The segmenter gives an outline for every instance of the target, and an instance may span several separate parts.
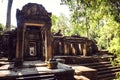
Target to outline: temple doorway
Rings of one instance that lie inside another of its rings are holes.
[[[24,48],[25,46],[24,51],[24,59],[26,60],[30,60],[33,59],[31,60],[38,59],[42,59],[43,57],[43,49],[44,45],[43,44],[42,45],[43,41],[41,30],[41,26],[34,26],[30,25],[32,26],[26,26],[25,31],[24,35],[25,33],[24,40]]]

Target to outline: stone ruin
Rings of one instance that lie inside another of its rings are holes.
[[[72,65],[73,68],[75,68],[75,74],[74,71],[71,67],[66,67],[66,65],[62,65],[58,67],[60,67],[60,70],[58,68],[58,72],[56,74],[56,70],[54,73],[54,70],[52,71],[58,79],[56,80],[60,80],[64,78],[64,80],[73,80],[73,76],[74,74],[79,77],[80,75],[81,77],[81,71],[83,71],[82,75],[83,74],[92,80],[97,80],[97,71],[92,69],[92,70],[87,68],[88,70],[84,72],[84,71],[78,64],[85,63],[92,63],[90,64],[97,62],[97,64],[104,65],[99,62],[104,60],[104,59],[100,57],[90,57],[88,56],[93,56],[94,54],[99,53],[99,51],[95,43],[91,40],[85,37],[82,37],[78,35],[67,36],[63,36],[61,33],[61,30],[59,30],[59,32],[54,35],[51,34],[51,25],[52,27],[51,16],[52,14],[46,11],[44,7],[42,5],[34,3],[29,3],[24,6],[23,6],[22,10],[17,9],[16,15],[17,21],[17,28],[14,30],[6,32],[1,35],[0,36],[0,57],[7,57],[8,59],[8,61],[14,61],[14,68],[22,66],[24,62],[29,60],[30,61],[39,60],[47,62],[50,58],[61,59],[65,59],[67,64],[76,64],[78,65]],[[14,79],[17,72],[14,72],[15,75],[8,74],[6,75],[3,77],[6,79],[5,80],[9,78],[5,78],[7,75],[10,76],[9,75]],[[47,68],[47,73],[49,73],[48,69]],[[105,58],[105,60],[107,59],[108,61],[108,58]],[[92,76],[90,76],[94,74],[96,75]],[[18,74],[17,77],[20,77]],[[24,76],[26,75],[22,75],[22,77]],[[27,78],[31,78],[33,77],[29,77]],[[0,74],[2,71],[1,69]],[[46,67],[47,66],[43,67],[46,68]],[[61,70],[62,68],[62,71],[59,71]],[[29,75],[29,73],[26,74]],[[36,76],[36,77],[40,78],[37,76]],[[11,73],[13,72],[12,70]],[[0,78],[1,80],[1,76]]]
[[[36,59],[48,61],[51,57],[59,55],[63,56],[65,55],[72,56],[70,55],[78,56],[76,55],[90,56],[98,52],[98,48],[97,47],[93,41],[88,39],[88,38],[77,36],[62,36],[61,31],[60,31],[54,35],[51,34],[51,25],[52,27],[51,20],[51,13],[48,13],[42,5],[39,5],[35,3],[28,3],[27,5],[23,6],[22,10],[17,9],[16,15],[17,21],[17,27],[15,30],[4,33],[0,38],[1,40],[0,48],[0,52],[3,56],[7,56],[9,60],[11,60],[15,59],[15,64],[18,65],[22,65],[23,61],[26,60],[38,60]]]
[[[42,5],[38,5],[35,3],[30,3],[28,4],[24,6],[23,6],[22,10],[17,10],[16,16],[17,18],[17,26],[18,24],[17,33],[16,50],[16,61],[19,61],[15,63],[18,63],[20,61],[22,64],[22,61],[29,58],[38,59],[45,59],[47,61],[50,57],[51,59],[52,54],[51,45],[51,13],[48,13]]]

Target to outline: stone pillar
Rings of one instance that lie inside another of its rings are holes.
[[[62,51],[62,49],[61,44],[62,46],[61,41],[58,42],[59,48],[59,55],[61,55]]]
[[[76,55],[75,44],[76,43],[71,43],[72,55]]]
[[[48,55],[47,48],[47,32],[45,30],[45,45],[44,43],[45,47],[45,54],[44,52],[45,56],[45,62],[49,61],[48,60],[47,53]]]
[[[80,50],[81,50],[80,52],[83,56],[83,43],[80,43]]]
[[[23,40],[22,42],[23,37],[22,33],[23,33],[22,29],[19,29],[18,27],[17,32],[17,36],[16,49],[16,58],[15,62],[14,67],[21,67],[23,64],[23,52],[22,49],[23,51],[22,45],[23,47]]]
[[[66,55],[68,53],[67,44],[64,40],[64,54]]]
[[[78,41],[76,44],[75,42],[75,51],[76,49],[75,53],[76,55],[80,55],[79,43]]]
[[[87,47],[85,42],[84,44],[83,47],[84,45],[83,50],[83,56],[86,56],[87,54]]]
[[[70,52],[70,45],[69,41],[64,41],[64,54],[67,55],[71,55],[69,54]]]
[[[45,36],[45,44],[46,48],[45,46],[46,50],[45,52],[46,56],[45,61],[48,61],[52,56],[53,58],[52,54],[52,50],[51,43],[52,43],[51,38],[51,33],[50,28],[46,30],[48,31],[45,32],[46,35]]]
[[[62,39],[61,44],[61,55],[64,55],[64,43]]]
[[[78,44],[79,48],[79,53],[80,55],[83,54],[82,45],[82,43],[80,43]]]
[[[72,55],[72,46],[71,48],[72,43],[69,41],[68,45],[69,51],[69,53],[67,54]]]

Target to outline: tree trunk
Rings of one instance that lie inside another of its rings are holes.
[[[10,31],[11,25],[11,11],[13,0],[8,0],[8,2],[7,13],[6,26],[6,31]]]
[[[89,18],[88,16],[86,19],[86,35],[88,38],[89,40],[89,30],[90,26],[89,25],[89,20],[88,22]]]

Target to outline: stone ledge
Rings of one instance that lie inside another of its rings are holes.
[[[82,75],[86,77],[91,80],[97,80],[97,73],[96,69],[93,69],[88,67],[77,65],[70,65],[73,67],[71,68],[75,70],[75,75],[80,76]]]
[[[90,80],[90,79],[84,76],[78,76],[76,75],[74,76],[75,80]]]

